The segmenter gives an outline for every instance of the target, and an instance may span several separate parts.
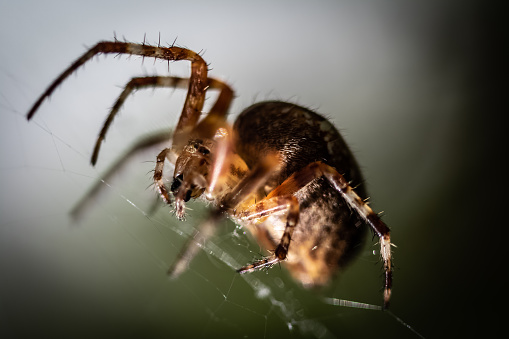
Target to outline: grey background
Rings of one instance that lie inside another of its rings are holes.
[[[491,219],[501,211],[502,201],[493,192],[504,183],[497,161],[503,157],[494,113],[501,110],[495,100],[500,90],[490,75],[498,70],[497,58],[491,59],[496,40],[485,27],[490,6],[471,1],[323,1],[317,2],[149,1],[5,1],[0,4],[0,182],[0,336],[83,337],[159,337],[183,336],[263,337],[417,337],[388,313],[330,306],[322,302],[319,294],[301,290],[284,271],[277,268],[255,276],[269,288],[269,296],[264,298],[217,256],[225,253],[243,264],[262,251],[230,223],[224,223],[210,243],[218,248],[210,253],[203,250],[180,280],[168,282],[164,274],[194,225],[205,215],[205,207],[195,204],[186,223],[179,223],[163,208],[148,218],[153,192],[147,188],[157,149],[134,160],[128,170],[113,182],[100,202],[77,226],[67,213],[108,166],[138,136],[175,123],[186,93],[167,91],[141,91],[129,99],[109,134],[95,169],[88,164],[93,144],[108,110],[124,84],[132,77],[147,74],[168,74],[168,64],[135,58],[98,56],[62,85],[29,124],[23,115],[57,74],[97,41],[124,37],[131,41],[162,42],[202,50],[212,69],[210,74],[229,82],[237,92],[230,119],[256,100],[281,99],[303,104],[329,116],[350,144],[362,166],[374,209],[385,211],[384,220],[392,227],[396,268],[391,312],[426,337],[493,332],[501,320],[499,283],[501,248],[494,239],[503,237],[502,222]],[[322,295],[374,304],[381,301],[381,274],[370,238],[360,258]],[[170,75],[187,75],[189,64],[170,64]]]

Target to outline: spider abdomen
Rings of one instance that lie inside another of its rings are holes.
[[[234,143],[238,154],[243,158],[247,165],[251,168],[259,162],[260,158],[269,153],[275,151],[279,152],[283,165],[280,174],[281,182],[288,177],[308,164],[317,161],[321,161],[333,167],[355,186],[361,183],[362,177],[357,164],[350,150],[336,128],[325,118],[310,110],[291,103],[276,101],[268,101],[255,104],[244,110],[238,117],[233,126],[236,139]]]
[[[290,103],[275,101],[267,101],[250,106],[241,113],[234,124],[236,151],[251,169],[264,156],[272,152],[278,152],[282,163],[281,171],[272,176],[267,183],[264,194],[268,194],[290,176],[312,162],[321,161],[333,167],[355,186],[361,183],[362,177],[354,157],[336,128],[324,117],[308,109]],[[299,201],[299,221],[294,231],[288,253],[286,264],[292,275],[305,286],[318,286],[326,284],[334,274],[356,254],[362,243],[365,227],[359,227],[361,222],[357,215],[352,213],[341,195],[324,177],[313,180],[293,194]],[[286,220],[277,214],[269,217],[260,224],[248,224],[247,226],[263,247],[274,250],[283,234]],[[365,191],[360,187],[355,191],[365,199]]]

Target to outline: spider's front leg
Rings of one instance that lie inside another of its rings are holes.
[[[183,131],[196,125],[201,113],[205,99],[205,92],[207,85],[207,65],[201,56],[197,53],[189,49],[173,46],[168,47],[152,46],[141,44],[113,41],[103,41],[98,43],[86,52],[53,81],[43,94],[39,97],[26,116],[29,121],[36,112],[44,100],[49,97],[58,86],[75,71],[81,66],[98,54],[121,54],[136,55],[171,61],[186,60],[191,61],[191,72],[188,90],[188,95],[181,115],[177,127],[177,131]]]
[[[100,41],[76,60],[55,79],[33,105],[26,116],[29,121],[39,108],[43,101],[51,95],[57,87],[75,71],[95,56],[99,54],[121,54],[136,55],[171,61],[186,60],[191,62],[191,73],[188,80],[173,78],[149,77],[136,79],[129,83],[110,113],[97,140],[92,157],[92,165],[96,162],[101,142],[104,138],[109,127],[116,113],[126,98],[133,89],[148,86],[180,86],[187,83],[188,91],[184,105],[172,138],[172,152],[165,150],[159,156],[154,180],[164,201],[169,202],[169,196],[162,182],[162,159],[167,158],[173,159],[181,153],[190,137],[197,136],[211,139],[219,126],[224,123],[226,114],[233,96],[233,91],[225,84],[219,81],[207,78],[208,66],[199,54],[189,49],[173,46],[167,47],[155,46],[115,41]],[[198,124],[199,119],[203,108],[206,91],[210,88],[217,88],[221,90],[219,96],[209,115]]]
[[[165,88],[184,89],[189,87],[190,79],[172,76],[149,76],[147,77],[136,77],[131,79],[124,88],[124,89],[117,99],[104,123],[96,142],[91,159],[92,166],[96,164],[102,142],[104,141],[109,128],[117,114],[127,98],[136,90],[146,88]],[[228,91],[228,85],[221,81],[208,77],[206,90],[215,90]]]

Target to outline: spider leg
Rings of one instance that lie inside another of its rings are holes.
[[[171,204],[171,201],[168,190],[164,184],[163,177],[163,173],[164,163],[167,158],[169,159],[172,155],[172,148],[165,148],[159,153],[157,157],[156,164],[153,177],[155,186],[157,189],[161,197],[166,204]]]
[[[278,262],[282,261],[286,258],[294,229],[298,222],[299,218],[299,203],[296,197],[292,195],[286,195],[284,196],[274,196],[270,198],[266,198],[244,210],[239,213],[239,217],[245,221],[252,221],[283,210],[287,212],[287,217],[285,229],[282,237],[274,252],[274,256],[257,261],[251,264],[238,269],[237,272],[242,273],[248,273],[265,267],[269,267]]]
[[[124,169],[130,159],[134,156],[170,139],[173,132],[167,130],[151,134],[138,140],[120,157],[115,161],[101,177],[84,196],[80,200],[71,211],[71,216],[75,219],[79,219],[103,191],[107,182],[109,182],[112,177]]]
[[[165,149],[158,155],[154,180],[164,200],[169,203],[169,197],[162,181],[162,170],[165,158],[171,158],[174,154],[178,155],[186,143],[191,132],[200,135],[214,135],[220,125],[224,123],[227,111],[233,96],[233,91],[224,83],[207,77],[207,65],[201,56],[197,53],[188,49],[174,46],[164,47],[116,41],[101,41],[87,51],[58,76],[32,106],[27,115],[28,121],[32,118],[44,100],[50,96],[57,87],[77,69],[98,54],[120,54],[137,55],[170,61],[187,60],[191,62],[191,73],[188,81],[188,91],[181,115],[173,135],[173,140],[171,150]],[[118,110],[129,94],[136,86],[140,87],[163,83],[167,81],[174,85],[182,84],[181,80],[169,79],[164,81],[157,78],[148,79],[134,80],[131,86],[128,85],[117,101],[105,123],[96,143],[92,157],[92,165],[96,162],[101,142],[104,138],[108,128]],[[206,90],[211,87],[220,89],[220,94],[210,113],[196,129],[204,104]]]
[[[208,179],[208,186],[205,194],[208,200],[213,200],[214,196],[218,196],[218,192],[215,191],[217,187],[223,187],[224,182],[228,177],[228,171],[231,171],[232,166],[239,170],[235,171],[239,177],[247,171],[247,166],[242,159],[241,164],[242,169],[235,165],[236,160],[239,160],[239,157],[234,155],[233,150],[232,132],[230,127],[225,123],[224,127],[217,129],[215,138],[217,142],[216,151],[215,149],[213,164]]]
[[[237,184],[230,194],[225,195],[219,204],[219,208],[211,211],[208,217],[197,228],[192,237],[190,237],[174,263],[168,271],[168,275],[172,278],[176,278],[186,269],[190,262],[196,254],[198,250],[212,234],[215,229],[218,222],[224,217],[224,213],[231,210],[241,203],[264,184],[269,176],[279,169],[279,158],[275,155],[270,154],[260,161],[260,163]]]
[[[171,87],[178,88],[188,86],[189,80],[185,78],[173,77],[149,76],[151,77],[137,77],[133,78],[129,81],[111,109],[110,113],[105,121],[95,144],[94,150],[91,159],[91,164],[94,165],[96,164],[101,145],[114,118],[124,103],[128,96],[132,94],[133,91],[143,88],[152,87]]]
[[[192,236],[188,238],[186,243],[175,261],[167,272],[170,279],[175,279],[186,270],[190,262],[196,255],[200,247],[203,247],[207,239],[212,235],[216,225],[222,218],[222,212],[215,210],[210,213],[208,218],[197,227]]]
[[[56,88],[77,69],[98,54],[118,54],[139,55],[143,57],[152,57],[159,59],[171,61],[186,60],[191,61],[191,72],[189,80],[188,94],[173,137],[173,147],[178,148],[183,147],[180,135],[186,133],[194,127],[198,121],[204,104],[205,96],[205,92],[208,84],[207,77],[207,65],[203,59],[199,54],[188,49],[174,46],[168,47],[158,47],[141,44],[130,43],[117,41],[103,41],[98,43],[87,51],[58,76],[38,99],[29,111],[26,118],[30,120],[36,112],[44,100],[51,95]]]
[[[169,76],[151,76],[147,77],[137,77],[133,78],[129,81],[111,109],[110,113],[104,123],[100,133],[97,139],[91,159],[91,164],[94,165],[96,164],[101,145],[114,118],[124,103],[128,96],[132,94],[136,90],[143,88],[154,87],[152,88],[162,87],[185,88],[189,86],[189,79],[185,78]],[[207,89],[220,89],[228,86],[220,81],[215,79],[209,78],[208,81]]]
[[[392,282],[392,257],[391,250],[390,229],[368,205],[362,198],[358,196],[343,176],[330,166],[318,161],[310,164],[292,175],[279,186],[269,193],[267,199],[277,196],[292,194],[296,192],[314,179],[319,177],[324,176],[343,197],[348,205],[370,226],[379,238],[381,258],[383,262],[383,267],[385,275],[384,288],[384,308],[388,307],[391,294]]]
[[[233,90],[225,83],[214,80],[210,84],[210,88],[216,88],[220,90],[219,96],[207,115],[197,124],[192,133],[195,137],[210,139],[214,138],[219,128],[226,126],[226,118],[229,108],[234,96]]]
[[[226,123],[226,115],[234,93],[232,89],[225,83],[221,81],[213,79],[207,79],[210,88],[219,89],[219,96],[208,114],[193,130],[188,133],[182,130],[180,134],[175,134],[173,140],[173,144],[171,148],[167,148],[160,152],[157,157],[154,175],[154,181],[160,195],[167,204],[171,203],[169,193],[163,182],[163,171],[165,159],[175,164],[177,156],[180,154],[180,147],[174,145],[184,145],[190,137],[195,138],[217,139],[219,146],[219,151],[214,160],[212,179],[216,182],[212,185],[212,189],[218,180],[217,176],[222,175],[231,163],[228,158],[227,154],[231,154],[232,147],[232,140],[230,136],[230,129]]]

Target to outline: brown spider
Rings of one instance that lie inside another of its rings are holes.
[[[163,77],[133,78],[119,97],[105,123],[97,140],[91,160],[93,166],[96,162],[101,144],[115,115],[129,94],[135,89],[146,86],[161,87],[169,86],[188,87],[188,93],[176,128],[172,136],[172,146],[161,151],[158,156],[153,179],[161,198],[169,205],[174,204],[177,218],[184,219],[185,203],[191,198],[197,198],[203,195],[216,206],[189,240],[168,273],[175,277],[184,271],[198,250],[198,244],[206,240],[222,217],[228,216],[248,228],[262,246],[273,251],[271,255],[239,269],[242,274],[283,262],[295,279],[307,287],[324,285],[358,252],[366,229],[362,224],[368,224],[379,238],[380,250],[385,276],[383,298],[383,307],[388,307],[391,294],[392,276],[390,230],[365,202],[366,194],[360,185],[362,177],[354,157],[340,134],[329,121],[311,110],[287,102],[270,101],[254,104],[243,111],[231,126],[225,120],[234,93],[227,84],[207,76],[207,65],[200,55],[188,49],[174,46],[164,47],[122,42],[115,40],[98,43],[79,58],[56,79],[39,98],[28,113],[27,118],[31,119],[41,104],[70,74],[97,54],[106,53],[137,55],[171,61],[186,60],[191,62],[191,78]],[[199,121],[207,89],[219,89],[219,96],[208,114]],[[166,159],[175,164],[172,184],[168,190],[163,181],[163,169]],[[138,144],[134,149],[140,149],[161,141],[161,135]]]

